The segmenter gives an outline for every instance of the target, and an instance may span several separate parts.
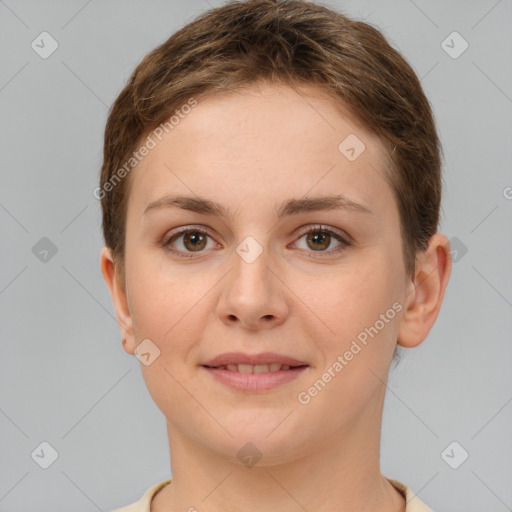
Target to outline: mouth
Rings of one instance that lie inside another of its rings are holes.
[[[252,392],[261,392],[270,390],[290,382],[297,378],[311,366],[304,362],[287,356],[270,353],[251,355],[240,353],[227,353],[219,356],[201,365],[214,380],[237,391]]]
[[[215,382],[221,383],[231,389],[239,392],[250,393],[267,392],[291,382],[301,376],[310,366],[304,365],[293,367],[286,365],[279,365],[280,368],[274,371],[270,371],[270,365],[249,365],[243,364],[237,365],[231,364],[229,365],[216,367],[202,366]],[[228,369],[229,366],[234,369]]]
[[[309,365],[300,365],[294,366],[278,363],[271,363],[269,364],[259,364],[255,365],[247,364],[231,364],[215,366],[202,365],[206,368],[216,370],[223,370],[247,374],[255,374],[272,373],[284,371],[294,370],[298,368],[305,368]]]

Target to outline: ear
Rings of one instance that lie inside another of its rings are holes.
[[[398,338],[398,344],[410,348],[419,345],[427,336],[438,316],[452,269],[450,246],[448,239],[443,234],[436,234],[431,237],[427,250],[417,255],[414,281],[410,282],[406,299],[406,306],[399,329]]]
[[[116,270],[116,265],[114,261],[111,248],[103,247],[100,256],[100,266],[102,274],[111,294],[115,309],[118,322],[123,338],[123,347],[126,352],[133,355],[136,345],[133,332],[133,325],[128,303],[125,283],[120,281],[120,272]]]

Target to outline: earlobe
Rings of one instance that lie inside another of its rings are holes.
[[[128,303],[125,284],[120,282],[119,272],[116,272],[116,268],[112,254],[112,250],[107,247],[103,247],[100,254],[100,268],[103,276],[111,295],[114,305],[116,311],[116,315],[123,339],[123,347],[126,352],[132,355],[136,347],[133,331],[132,319]]]
[[[428,249],[417,256],[414,282],[409,288],[406,300],[407,306],[402,317],[398,337],[398,344],[410,348],[417,346],[425,339],[437,319],[442,303],[451,272],[452,265],[449,241],[444,235],[436,234],[430,238]]]

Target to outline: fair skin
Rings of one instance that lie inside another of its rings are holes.
[[[101,269],[113,298],[127,353],[131,354],[147,338],[160,349],[160,356],[141,370],[150,394],[166,418],[172,466],[172,483],[163,488],[150,503],[152,512],[198,510],[202,512],[311,511],[399,512],[406,507],[403,497],[380,472],[379,462],[380,432],[387,377],[396,344],[413,348],[423,342],[438,316],[451,269],[448,239],[439,233],[432,237],[427,251],[418,255],[414,278],[405,275],[397,206],[390,186],[383,178],[386,151],[380,140],[352,119],[337,112],[328,98],[311,88],[303,88],[300,95],[290,87],[263,85],[238,93],[205,98],[166,136],[132,172],[127,214],[124,281],[116,272],[110,249],[101,250]],[[252,354],[275,352],[306,362],[308,366],[296,379],[266,391],[236,390],[215,379],[202,365],[217,355],[236,351]],[[307,405],[298,401],[298,394],[308,390],[349,347],[358,334],[371,326],[398,301],[402,307]],[[286,200],[341,195],[368,208],[370,213],[347,209],[305,211],[277,218],[277,208]],[[149,204],[170,195],[206,198],[225,207],[227,216],[194,212],[170,205],[146,209]],[[367,148],[351,162],[337,148],[348,134],[356,134]],[[249,236],[262,247],[262,253],[249,264],[235,250]],[[321,224],[353,242],[345,247],[332,235],[323,240],[304,233]],[[250,441],[263,456],[249,468],[236,455]],[[193,241],[182,235],[170,236],[181,227],[207,229],[208,235],[195,234]]]

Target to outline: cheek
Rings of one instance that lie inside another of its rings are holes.
[[[204,307],[201,297],[205,294],[193,282],[182,275],[169,275],[152,267],[140,260],[139,264],[132,267],[131,272],[127,277],[129,296],[129,302],[133,323],[134,334],[138,343],[148,338],[158,347],[159,355],[150,365],[146,366],[141,363],[140,367],[148,390],[158,408],[168,417],[169,411],[186,409],[189,396],[183,389],[182,384],[193,394],[200,393],[191,385],[193,349],[204,328],[199,315]]]
[[[154,262],[146,261],[141,257],[135,254],[127,268],[127,281],[128,301],[133,323],[134,332],[138,339],[148,338],[154,341],[160,347],[164,339],[170,338],[176,329],[175,325],[186,315],[186,307],[189,302],[186,295],[187,289],[177,277],[173,279],[155,266]]]
[[[399,265],[391,254],[383,253],[377,249],[365,255],[356,266],[341,268],[328,279],[315,288],[303,289],[302,294],[309,293],[305,302],[318,317],[315,323],[318,329],[313,335],[325,355],[325,364],[330,365],[339,355],[350,349],[353,340],[367,341],[366,345],[359,343],[361,350],[354,358],[367,364],[383,362],[392,353],[398,330],[397,323],[397,311],[392,306],[400,297],[398,286],[400,271]],[[386,316],[383,321],[381,315]]]
[[[318,315],[330,328],[321,330],[325,335],[313,337],[317,346],[323,357],[310,383],[312,387],[302,391],[316,393],[316,389],[322,389],[325,382],[325,390],[317,392],[324,398],[311,398],[312,410],[321,417],[329,417],[336,423],[358,414],[381,389],[386,379],[396,340],[398,314],[393,305],[399,297],[396,293],[396,274],[399,270],[398,266],[392,263],[391,258],[378,257],[374,253],[367,263],[350,268],[350,273],[341,271],[323,287],[322,293],[316,293]],[[329,412],[324,411],[325,406],[334,403],[338,404],[336,408],[329,407]],[[385,316],[386,321],[381,318],[381,314]],[[315,325],[322,324],[317,321]]]
[[[133,263],[127,271],[128,299],[133,322],[134,333],[138,341],[148,338],[158,346],[166,363],[173,364],[175,360],[185,359],[190,348],[201,336],[206,319],[205,310],[208,306],[207,292],[215,283],[210,281],[212,275],[193,275],[189,272],[179,271],[154,259],[141,255],[138,259],[133,258]]]

